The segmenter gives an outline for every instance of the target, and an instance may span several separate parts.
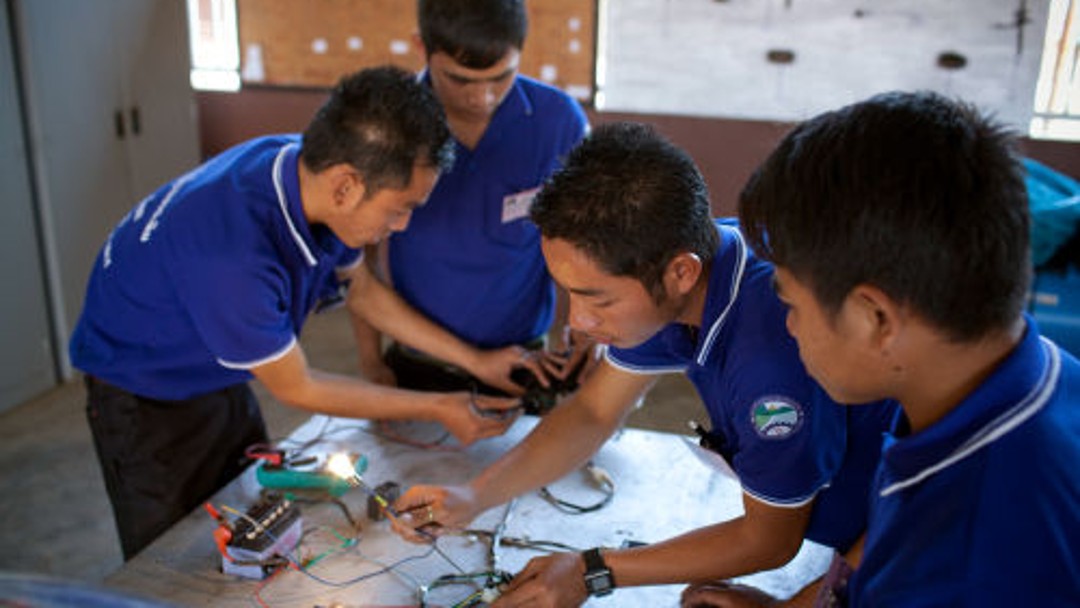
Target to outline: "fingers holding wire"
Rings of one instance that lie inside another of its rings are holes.
[[[399,515],[399,520],[394,527],[394,531],[407,539],[416,542],[423,542],[425,536],[435,536],[460,530],[481,511],[482,507],[472,489],[467,486],[451,486],[417,485],[404,492],[392,506]]]
[[[474,391],[470,397],[469,405],[471,412],[475,415],[488,420],[503,424],[489,425],[495,434],[501,434],[523,410],[520,399],[495,397],[480,395]]]
[[[575,553],[559,553],[552,555],[534,558],[513,579],[496,602],[492,604],[493,608],[503,608],[517,606],[576,606],[582,604],[588,597],[582,577],[584,569],[580,556]]]
[[[533,374],[541,385],[546,388],[551,384],[545,369],[545,364],[544,353],[518,347],[520,352],[516,367],[524,368]]]
[[[420,544],[432,543],[442,532],[442,527],[438,522],[433,506],[426,506],[409,511],[401,512],[394,516],[388,517],[393,531],[407,541]]]
[[[414,524],[414,529],[419,533],[426,536],[431,535],[436,531],[441,529],[436,516],[434,506],[430,504],[422,508],[412,512]]]
[[[562,381],[568,375],[570,367],[569,363],[571,359],[569,355],[548,351],[544,351],[539,356],[539,362],[544,371],[545,375],[549,378],[556,378]]]
[[[393,531],[408,541],[416,543],[426,543],[439,533],[439,523],[436,511],[436,504],[439,499],[437,495],[441,488],[436,487],[425,487],[421,486],[408,491],[397,500],[388,510],[388,515]]]
[[[432,525],[437,523],[434,506],[430,504],[420,506],[404,512],[399,513],[398,519],[402,522],[415,530],[423,527]]]

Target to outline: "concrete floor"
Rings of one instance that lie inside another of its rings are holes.
[[[84,415],[84,393],[81,382],[75,380],[36,399],[0,413],[0,533],[0,572],[31,572],[77,581],[95,583],[123,564],[111,512]],[[667,376],[649,393],[644,406],[634,412],[628,422],[630,426],[685,433],[688,418],[702,420],[705,413],[694,390],[682,376]],[[301,339],[312,365],[327,370],[350,373],[355,361],[346,312],[339,309],[310,319]],[[309,417],[305,412],[281,405],[255,382],[271,437],[281,439]],[[207,535],[212,531],[208,520]]]

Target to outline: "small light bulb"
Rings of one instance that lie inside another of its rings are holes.
[[[346,480],[350,480],[356,476],[355,468],[349,456],[344,453],[337,453],[330,458],[327,464],[327,468],[334,474]]]

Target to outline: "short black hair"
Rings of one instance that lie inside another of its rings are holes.
[[[643,124],[625,122],[605,124],[597,128],[569,155],[565,167],[553,175],[538,194],[531,211],[531,217],[544,237],[565,240],[586,253],[608,274],[637,278],[658,303],[663,297],[663,274],[669,262],[681,252],[695,253],[705,264],[711,261],[719,244],[719,236],[712,220],[708,191],[702,175],[690,157],[650,127]]]
[[[364,181],[367,197],[385,188],[403,189],[409,185],[414,167],[419,162],[445,171],[453,163],[453,145],[442,108],[429,88],[418,82],[415,75],[396,67],[386,66],[366,69],[342,78],[332,91],[329,98],[312,119],[304,133],[301,157],[306,167],[316,173],[343,162],[355,167]]]
[[[441,51],[463,66],[472,69],[486,69],[498,62],[512,49],[521,50],[526,36],[528,20],[523,0],[418,0],[418,19],[420,35],[428,56]]]
[[[958,342],[971,341],[1012,324],[1023,311],[1031,278],[1028,199],[1014,135],[991,117],[981,114],[974,106],[930,92],[890,92],[816,117],[796,127],[753,175],[740,196],[739,213],[744,233],[759,255],[788,270],[809,288],[825,310],[835,317],[849,291],[861,283],[874,285]]]

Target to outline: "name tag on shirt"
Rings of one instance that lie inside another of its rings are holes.
[[[503,200],[501,219],[502,223],[507,223],[527,217],[540,187],[531,189],[506,196]]]

